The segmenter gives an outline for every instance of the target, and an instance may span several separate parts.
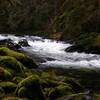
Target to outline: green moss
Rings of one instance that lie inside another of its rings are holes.
[[[48,88],[46,87],[50,88],[51,87],[52,88],[57,86],[61,84],[63,84],[63,82],[61,82],[51,79],[42,79],[41,82],[41,84],[43,88]]]
[[[9,93],[14,92],[16,88],[16,84],[11,82],[0,82],[0,87],[4,89],[5,93]]]
[[[95,94],[95,100],[100,100],[100,94]]]
[[[70,86],[69,84],[64,84],[66,85],[60,85],[54,88],[54,89],[49,95],[49,96],[51,100],[54,99],[61,97],[65,95],[69,95],[73,93],[74,93],[74,92]]]
[[[11,97],[5,97],[1,100],[29,100],[25,98]]]
[[[23,80],[24,79],[20,76],[16,76],[14,77],[13,77],[12,81],[17,84]]]
[[[94,42],[93,46],[97,46],[100,47],[100,35],[98,35],[94,38]]]
[[[51,70],[51,71],[42,72],[40,77],[41,77],[40,81],[41,79],[41,84],[43,88],[48,88],[46,87],[50,88],[51,86],[51,88],[54,87],[55,87],[61,84],[64,84],[63,79],[66,77],[62,76],[56,75],[55,71]]]
[[[98,90],[100,87],[99,83],[100,85],[100,79],[99,81],[100,77],[100,69],[99,68],[95,69],[90,68],[92,69],[88,68],[80,68],[74,69],[76,68],[71,68],[66,70],[64,75],[68,77],[68,75],[71,79],[72,77],[72,80],[65,79],[64,81],[65,83],[69,83],[71,86],[72,84],[73,90],[77,91],[81,91],[85,88],[93,89],[94,90]]]
[[[75,94],[67,95],[61,97],[55,100],[64,100],[70,98],[72,99],[70,100],[85,100],[87,97],[88,96],[83,93],[79,93]]]
[[[17,89],[16,90],[16,94],[20,97],[25,97],[29,99],[30,100],[35,100],[39,99],[40,100],[44,100],[43,94],[41,88],[39,80],[39,77],[35,75],[32,75],[28,77],[21,81],[18,85]]]
[[[0,68],[0,80],[7,80],[11,79],[13,75],[12,74],[12,73],[8,71],[8,70],[1,67]]]
[[[15,58],[19,61],[25,66],[29,68],[37,68],[37,66],[31,58],[22,53],[17,52],[9,49],[5,47],[1,47],[0,50],[0,55],[5,56],[10,56]]]
[[[13,73],[16,72],[23,72],[24,68],[24,66],[18,61],[13,57],[7,56],[0,56],[0,66],[1,66],[6,69],[10,71],[12,71],[13,69]],[[11,69],[12,70],[10,70],[10,69]]]
[[[78,82],[79,81],[72,78],[67,78],[63,81],[66,83],[70,84],[72,88],[75,92],[79,92],[83,91],[83,86]]]

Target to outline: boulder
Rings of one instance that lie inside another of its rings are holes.
[[[4,56],[8,56],[12,57],[16,59],[20,62],[26,67],[31,68],[37,68],[38,67],[31,57],[25,55],[25,54],[17,52],[13,50],[11,50],[5,47],[1,47],[0,50],[0,55]]]
[[[15,43],[10,39],[3,39],[5,40],[0,40],[0,45],[5,45],[9,48],[13,49],[14,50],[18,50],[18,49],[22,47],[18,44],[16,43]]]
[[[7,56],[0,56],[0,66],[3,66],[1,67],[8,70],[8,74],[9,72],[13,74],[18,73],[22,73],[24,70],[25,69],[23,65],[13,57]]]

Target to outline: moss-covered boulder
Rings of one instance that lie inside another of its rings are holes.
[[[74,91],[79,93],[79,92],[83,91],[83,86],[78,82],[79,81],[74,79],[68,78],[67,77],[64,81],[65,83],[70,84],[70,85]]]
[[[29,99],[30,100],[44,100],[44,98],[41,88],[39,80],[39,77],[35,75],[32,75],[28,77],[23,80],[19,83],[17,88],[16,91],[16,95],[19,97],[25,97]]]
[[[29,68],[37,68],[37,66],[33,60],[29,57],[22,53],[17,52],[13,50],[11,50],[5,47],[1,47],[0,50],[0,55],[5,56],[10,56],[15,58],[19,61],[25,66]]]
[[[52,88],[57,86],[63,83],[63,82],[58,81],[54,79],[49,78],[45,78],[41,77],[40,82],[43,88],[45,88],[49,87],[50,88],[51,87]]]
[[[69,83],[72,87],[74,91],[78,92],[82,92],[82,90],[86,89],[95,90],[95,91],[99,90],[100,86],[99,83],[100,85],[100,69],[98,68],[95,69],[91,68],[92,69],[88,68],[67,68],[69,69],[65,70],[66,71],[62,73],[67,77],[70,77],[71,79],[72,80],[66,79],[64,81],[65,83]]]
[[[16,76],[12,78],[12,81],[17,84],[23,80],[25,78],[20,76]]]
[[[2,88],[5,92],[6,93],[11,93],[15,91],[17,85],[15,83],[9,82],[0,82],[0,88]]]
[[[13,57],[7,56],[0,56],[0,66],[1,66],[5,69],[6,69],[13,74],[14,72],[14,74],[18,72],[23,72],[24,70],[24,66],[18,61]]]
[[[96,100],[93,95],[89,95],[85,93],[78,93],[74,94],[67,95],[60,97],[57,99],[55,100]]]
[[[64,84],[60,85],[54,88],[50,91],[49,90],[49,95],[48,93],[50,100],[54,100],[65,95],[69,95],[73,93],[74,93],[74,92],[70,85],[68,84]]]
[[[12,78],[13,76],[13,75],[9,70],[5,69],[2,67],[0,67],[0,80],[8,80]]]
[[[5,97],[0,100],[29,100],[25,98],[24,98],[12,97]]]
[[[65,77],[63,76],[56,75],[56,73],[52,70],[48,71],[43,71],[40,76],[41,77],[40,81],[43,88],[50,88],[51,87],[52,88],[60,85],[64,83],[63,80]]]
[[[100,94],[94,94],[95,100],[100,100]]]

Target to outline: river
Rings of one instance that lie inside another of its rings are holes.
[[[99,68],[100,66],[100,55],[94,54],[87,54],[83,52],[84,53],[72,52],[74,53],[66,52],[65,53],[65,49],[69,47],[70,45],[71,47],[71,44],[63,42],[64,41],[56,41],[48,39],[45,39],[41,37],[33,36],[27,36],[29,35],[22,36],[18,36],[6,34],[5,36],[5,34],[1,34],[0,36],[0,40],[7,39],[11,39],[14,43],[18,43],[20,40],[25,39],[29,42],[27,43],[31,46],[25,47],[22,46],[21,49],[22,50],[26,52],[32,57],[34,57],[40,59],[40,60],[35,59],[38,63],[40,67],[61,67],[66,68],[70,67],[79,68],[83,67],[88,68]]]

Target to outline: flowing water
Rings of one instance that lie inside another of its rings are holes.
[[[78,68],[82,67],[93,68],[99,68],[100,66],[100,55],[94,54],[90,54],[74,52],[73,53],[65,52],[65,49],[69,47],[70,45],[71,47],[71,44],[60,41],[56,41],[48,39],[45,39],[41,37],[33,36],[22,36],[6,35],[0,35],[0,40],[6,39],[10,39],[13,40],[14,43],[18,43],[20,40],[25,39],[27,40],[29,45],[31,46],[27,47],[22,47],[21,49],[26,52],[30,55],[34,57],[36,57],[41,60],[38,62],[41,67],[45,66],[46,67],[62,67],[66,68],[71,67]]]

